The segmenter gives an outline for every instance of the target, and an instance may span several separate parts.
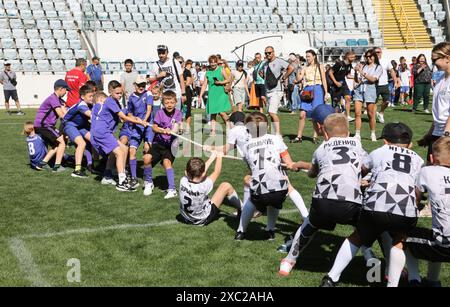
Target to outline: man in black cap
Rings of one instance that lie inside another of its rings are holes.
[[[94,56],[91,61],[91,63],[87,68],[87,73],[90,79],[96,83],[96,86],[99,91],[103,91],[103,87],[104,79],[102,68],[100,64],[100,59],[98,56]]]
[[[153,64],[150,69],[149,76],[149,81],[152,82],[158,81],[162,85],[163,91],[174,91],[177,96],[177,104],[176,108],[180,110],[181,108],[181,103],[186,101],[185,81],[183,75],[183,71],[181,66],[179,62],[174,59],[176,58],[171,59],[167,56],[169,51],[167,45],[158,45],[157,49],[159,60]]]
[[[9,101],[11,97],[15,102],[16,106],[18,110],[17,115],[22,115],[26,114],[21,111],[20,101],[19,101],[16,87],[17,83],[16,78],[16,73],[11,70],[11,63],[6,62],[4,66],[4,71],[0,75],[0,84],[2,84],[4,88],[5,106],[7,114],[11,114],[9,107]]]

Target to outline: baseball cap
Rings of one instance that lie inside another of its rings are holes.
[[[11,63],[10,62],[6,62],[5,64],[4,62],[4,66],[11,66]]]
[[[135,80],[134,83],[136,84],[147,83],[147,80],[144,76],[138,75]]]
[[[180,55],[180,53],[178,52],[174,52],[173,54],[173,58],[178,58]]]
[[[413,134],[412,130],[405,124],[400,122],[396,123],[389,123],[384,126],[381,137],[378,139],[384,139],[389,142],[391,143],[402,144],[407,144],[411,143],[412,138]]]
[[[237,111],[237,112],[232,113],[229,119],[233,124],[240,122],[244,123],[245,121],[245,114],[242,112]]]
[[[322,104],[318,106],[312,111],[311,116],[312,120],[313,120],[321,124],[322,125],[327,117],[331,114],[335,113],[335,109],[330,105],[326,104]]]
[[[68,90],[69,91],[71,90],[69,86],[68,85],[65,80],[61,79],[57,79],[59,80],[55,81],[54,86],[55,89],[60,88],[64,88]]]
[[[158,52],[159,50],[164,51],[168,51],[168,47],[165,45],[158,45],[157,48]]]
[[[236,63],[236,67],[243,66],[244,66],[244,62],[242,60],[238,60]]]
[[[94,60],[99,60],[101,59],[97,56],[95,56],[92,58],[92,62]]]

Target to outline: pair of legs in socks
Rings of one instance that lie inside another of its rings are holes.
[[[77,171],[81,170],[81,166],[83,158],[83,156],[86,156],[87,163],[88,169],[92,169],[92,155],[90,150],[90,146],[85,141],[90,142],[90,132],[87,132],[84,136],[78,135],[74,140],[75,145],[76,143],[75,158],[75,170]]]
[[[112,178],[112,167],[115,161],[115,163],[118,174],[119,180],[119,184],[121,184],[126,180],[125,165],[125,164],[127,160],[128,150],[128,146],[124,145],[122,142],[118,141],[117,143],[118,145],[112,152],[109,156],[108,159],[105,170],[105,174],[104,177],[108,178]]]
[[[227,182],[222,182],[216,190],[211,199],[212,204],[219,208],[224,202],[230,205],[235,208],[240,212],[241,212],[243,208],[243,204],[239,198],[235,190],[231,184]]]

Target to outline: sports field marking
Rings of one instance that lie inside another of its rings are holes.
[[[21,239],[17,238],[12,238],[9,242],[9,246],[14,255],[18,259],[20,268],[25,275],[27,280],[31,281],[31,286],[38,287],[50,287],[51,285],[44,279],[35,262],[30,251],[26,246],[25,242]]]
[[[25,123],[20,122],[6,123],[4,123],[0,122],[0,125],[22,125]]]

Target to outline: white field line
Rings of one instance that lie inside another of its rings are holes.
[[[51,285],[44,279],[37,266],[33,258],[31,253],[22,239],[16,238],[12,238],[9,242],[9,246],[14,255],[18,259],[20,268],[25,275],[27,279],[31,282],[31,286],[36,287],[50,287]]]

